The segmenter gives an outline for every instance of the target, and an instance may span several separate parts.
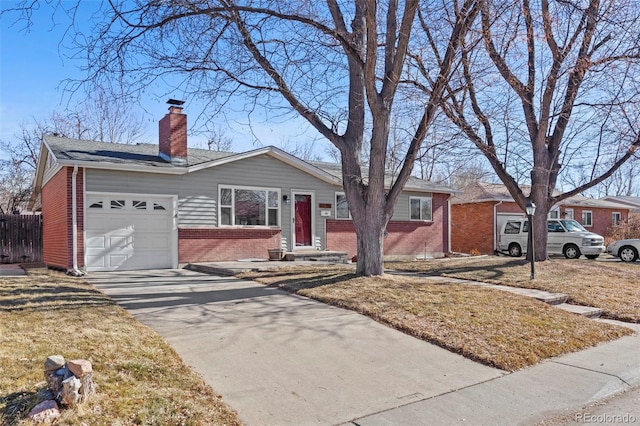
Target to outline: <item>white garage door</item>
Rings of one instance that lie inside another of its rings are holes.
[[[85,251],[86,271],[129,270],[159,268],[170,268],[176,266],[174,261],[176,250],[174,218],[174,203],[172,197],[166,197],[123,194],[88,194],[86,200]]]

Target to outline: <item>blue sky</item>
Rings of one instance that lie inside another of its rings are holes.
[[[66,79],[71,79],[84,77],[79,68],[83,62],[64,57],[66,52],[61,43],[67,23],[62,15],[52,18],[51,10],[42,10],[33,14],[33,25],[29,31],[24,31],[24,22],[15,22],[18,15],[12,14],[0,16],[0,141],[13,141],[23,123],[32,124],[34,120],[47,120],[54,111],[64,113],[66,108],[82,100],[78,97],[69,98],[64,92],[62,82]],[[309,131],[308,136],[301,135],[300,128],[306,124],[298,122],[289,125],[260,123],[252,119],[253,134],[260,135],[260,145],[279,145],[294,133],[296,139],[303,138],[308,141],[318,138],[314,131]],[[157,122],[167,111],[166,100],[150,94],[148,98],[142,100],[143,104],[140,111],[148,125],[141,142],[157,142]],[[258,146],[252,143],[251,129],[241,123],[247,123],[247,117],[233,117],[234,123],[220,123],[223,132],[234,141],[234,150],[239,151],[252,149]],[[184,110],[189,116],[190,126],[196,124],[195,119],[201,110],[199,105],[190,105],[188,101]],[[189,146],[200,146],[204,141],[203,137],[191,136]],[[11,6],[10,1],[0,0],[0,8],[4,9]],[[7,155],[0,151],[0,157]]]

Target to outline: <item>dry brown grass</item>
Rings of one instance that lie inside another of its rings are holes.
[[[134,425],[167,425],[240,424],[238,417],[203,380],[187,367],[171,347],[159,336],[116,305],[106,296],[82,280],[42,270],[30,270],[29,277],[0,277],[0,423],[8,425],[27,424],[23,417],[40,399],[46,385],[43,381],[43,362],[48,355],[61,354],[67,359],[83,358],[92,361],[98,392],[95,398],[73,409],[65,410],[59,424],[72,425]]]
[[[492,256],[485,257],[454,259],[444,259],[410,262],[394,262],[386,264],[387,268],[409,271],[495,283],[517,287],[532,288],[567,294],[571,303],[604,309],[604,317],[634,323],[640,323],[640,263],[626,264],[622,262],[612,262],[585,260],[552,259],[544,262],[535,262],[536,280],[530,280],[530,265],[526,260]]]
[[[362,313],[402,331],[489,365],[510,371],[534,364],[551,357],[578,350],[632,333],[629,329],[596,322],[563,311],[534,300],[500,291],[468,285],[429,282],[423,278],[386,275],[382,277],[357,277],[350,270],[338,267],[317,267],[245,274],[241,277],[252,279],[328,303]]]

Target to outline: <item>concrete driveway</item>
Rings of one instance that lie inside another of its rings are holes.
[[[87,279],[114,299],[141,321],[156,331],[237,411],[247,425],[277,425],[340,424],[503,376],[505,372],[481,365],[433,345],[398,332],[354,312],[333,307],[253,282],[229,277],[217,277],[184,270],[158,270],[89,274]]]

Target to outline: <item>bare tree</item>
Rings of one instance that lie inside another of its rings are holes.
[[[607,179],[626,161],[636,159],[640,140],[638,107],[640,100],[640,9],[635,1],[593,0],[580,2],[539,0],[481,0],[480,5],[480,20],[467,35],[456,77],[451,80],[443,107],[444,112],[485,156],[518,205],[522,208],[530,201],[537,205],[533,226],[536,239],[536,260],[546,260],[547,215],[552,206],[562,200],[582,192]],[[554,192],[563,173],[576,172],[569,166],[582,164],[584,180],[575,187],[555,196]],[[421,55],[413,55],[414,60],[423,70]],[[531,184],[530,194],[523,193],[523,184]],[[430,28],[425,27],[425,33],[431,36]]]
[[[10,214],[23,211],[26,207],[31,193],[32,173],[26,169],[24,165],[17,161],[11,159],[7,160],[0,160],[0,189],[0,214]]]
[[[209,150],[218,151],[223,151],[227,152],[232,150],[233,144],[233,139],[226,134],[220,126],[216,126],[208,132],[207,137],[207,146]]]
[[[79,139],[89,139],[103,142],[120,143],[132,143],[140,139],[144,131],[144,120],[141,115],[136,113],[130,101],[120,94],[111,90],[106,90],[102,87],[96,87],[85,100],[76,107],[76,111],[69,116],[76,121],[78,130],[83,129]]]
[[[271,112],[293,113],[303,118],[340,151],[344,188],[357,234],[358,274],[382,275],[384,233],[401,190],[412,172],[418,150],[431,124],[466,32],[477,15],[476,0],[463,0],[454,3],[412,0],[379,2],[368,0],[313,2],[180,0],[170,1],[129,1],[111,0],[102,12],[106,19],[88,34],[78,34],[76,38],[88,55],[88,82],[100,85],[117,79],[117,86],[141,91],[161,79],[168,78],[188,96],[201,97],[213,106],[222,108],[233,99],[245,100],[247,111],[263,106]],[[421,49],[425,37],[414,38],[417,10],[422,10],[422,25],[435,27],[432,41],[441,46],[440,57],[430,59],[427,86],[429,90],[414,101],[417,117],[414,128],[407,131],[408,141],[397,176],[391,187],[385,187],[387,149],[395,102],[401,80],[410,79],[417,74],[408,68],[407,51]],[[35,1],[24,2],[27,11],[32,12]],[[366,145],[368,164],[362,162]]]
[[[108,103],[104,97],[102,102],[100,98],[88,100],[75,111],[64,115],[55,111],[47,120],[38,120],[34,118],[32,124],[20,124],[20,133],[11,141],[0,141],[0,145],[10,158],[0,161],[0,212],[11,212],[16,209],[23,211],[31,194],[31,186],[39,155],[42,137],[47,134],[83,140],[94,140],[112,142],[130,142],[142,132],[142,121],[134,116],[129,108],[125,108],[121,116],[111,110],[118,102]]]

